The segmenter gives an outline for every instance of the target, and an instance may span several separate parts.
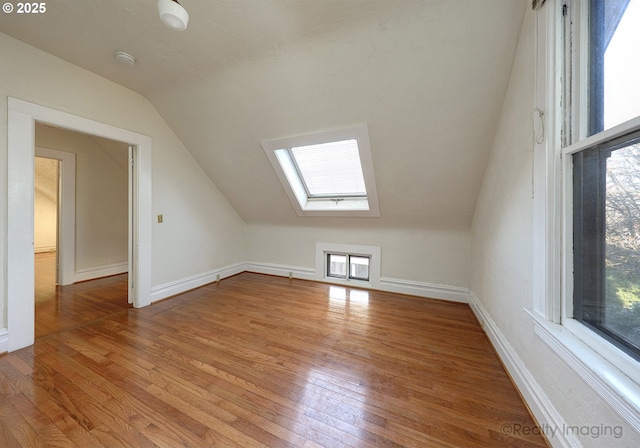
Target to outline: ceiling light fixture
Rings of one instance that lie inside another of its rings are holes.
[[[157,4],[159,16],[163,23],[170,28],[180,31],[184,31],[187,27],[189,19],[189,15],[188,13],[177,0],[158,0]]]
[[[117,61],[127,65],[134,66],[136,63],[136,59],[130,54],[124,51],[118,50],[119,51],[115,51],[115,57]]]

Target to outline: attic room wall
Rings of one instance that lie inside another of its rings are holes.
[[[594,428],[623,426],[623,438],[599,438],[584,434],[578,437],[585,447],[640,446],[640,435],[622,421],[595,392],[544,343],[535,334],[532,320],[523,308],[533,308],[533,239],[532,158],[532,133],[531,114],[533,107],[535,52],[534,40],[535,14],[529,9],[524,21],[500,122],[473,221],[471,236],[471,294],[477,298],[567,425],[588,428]]]
[[[443,286],[468,287],[469,230],[463,228],[433,229],[413,227],[381,228],[370,223],[368,218],[354,220],[325,222],[321,220],[314,221],[312,225],[294,227],[290,226],[251,224],[247,224],[247,262],[259,262],[315,269],[315,246],[317,242],[377,246],[381,247],[381,276],[413,282],[438,284]]]
[[[168,283],[176,283],[196,275],[245,261],[245,225],[243,221],[193,159],[169,127],[144,97],[89,72],[20,42],[4,34],[0,34],[0,52],[4,61],[0,66],[0,196],[6,205],[7,191],[7,96],[13,97],[144,134],[152,137],[152,209],[154,214],[164,214],[164,223],[153,225],[152,246],[152,289]],[[0,241],[0,311],[0,329],[6,326],[6,260],[7,208],[0,206],[0,233],[5,235]]]
[[[127,269],[128,251],[128,145],[123,143],[42,125],[36,124],[35,142],[37,146],[76,154],[76,209],[75,267],[76,271],[85,271],[90,277],[92,271],[112,265],[124,265],[124,273]]]

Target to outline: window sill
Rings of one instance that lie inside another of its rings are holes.
[[[640,385],[627,376],[618,368],[591,348],[573,333],[563,326],[547,321],[533,310],[525,309],[535,322],[535,333],[589,385],[616,413],[636,431],[640,433]]]

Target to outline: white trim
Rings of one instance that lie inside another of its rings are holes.
[[[638,130],[640,127],[640,116],[627,121],[575,143],[568,146],[563,149],[563,156],[568,156],[580,152],[601,142],[612,140]]]
[[[352,287],[356,288],[361,287],[382,291],[393,292],[413,296],[457,302],[468,303],[468,296],[469,292],[468,288],[400,279],[390,278],[386,277],[381,279],[375,289],[365,282],[357,281],[352,281],[346,282],[330,277],[318,279],[316,275],[316,270],[312,268],[251,261],[245,264],[245,271],[271,275],[301,279]]]
[[[58,204],[58,222],[57,247],[53,247],[57,252],[58,274],[57,281],[59,285],[65,285],[72,284],[75,280],[75,235],[76,179],[76,154],[42,147],[35,147],[35,155],[60,161]]]
[[[615,366],[578,338],[574,333],[563,326],[546,321],[533,313],[529,312],[535,323],[535,333],[570,367],[583,379],[592,390],[596,393],[627,423],[636,431],[640,433],[640,386],[624,374]]]
[[[263,274],[308,280],[315,280],[315,269],[286,265],[252,261],[245,263],[245,271]]]
[[[4,329],[0,329],[0,355],[2,355],[8,352],[9,350],[8,332],[7,328],[2,328]]]
[[[115,275],[126,273],[128,272],[128,262],[121,263],[117,263],[90,268],[75,271],[74,282],[80,282]]]
[[[538,426],[545,435],[550,444],[554,447],[581,447],[582,445],[573,433],[560,430],[568,426],[543,389],[537,382],[522,360],[493,320],[491,316],[474,293],[470,290],[469,297],[469,305],[488,337],[506,369],[536,420]]]
[[[136,294],[132,301],[136,308],[149,305],[151,296],[151,239],[152,231],[151,194],[152,190],[151,175],[152,169],[151,138],[138,133],[28,102],[8,97],[8,146],[7,169],[8,173],[7,222],[7,272],[6,283],[8,350],[13,351],[33,344],[35,335],[34,328],[35,311],[34,292],[33,200],[34,168],[34,137],[36,121],[59,127],[128,143],[136,147],[137,162],[136,166],[138,210],[134,227],[137,257],[135,275]]]
[[[368,129],[366,124],[356,125],[356,126],[270,140],[261,140],[261,145],[297,214],[303,216],[380,217],[380,211]],[[357,139],[360,158],[367,195],[366,200],[347,200],[336,202],[327,199],[323,200],[309,200],[297,175],[292,175],[291,167],[286,161],[282,164],[276,152],[279,150],[294,147],[338,141],[350,139]]]
[[[7,325],[8,352],[33,344],[35,338],[34,327],[35,312],[34,289],[34,187],[34,157],[35,123],[32,116],[13,109],[11,98],[9,98],[8,121],[7,183],[8,187],[7,210],[7,254],[6,277]]]
[[[380,290],[435,299],[465,303],[469,303],[469,289],[467,288],[447,285],[399,279],[383,277],[380,280]]]
[[[548,319],[556,322],[560,321],[559,292],[561,277],[558,267],[560,262],[560,226],[558,217],[561,213],[560,205],[557,199],[561,180],[560,150],[561,144],[560,140],[562,125],[561,89],[562,57],[561,39],[563,26],[562,9],[562,0],[550,0],[536,13],[536,47],[534,99],[533,117],[542,110],[543,135],[535,137],[533,144],[533,264],[533,307],[536,312]]]
[[[173,281],[154,287],[151,292],[151,303],[156,302],[208,284],[214,283],[219,280],[244,272],[244,263],[237,263],[225,267]]]

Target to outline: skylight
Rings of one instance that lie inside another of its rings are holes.
[[[379,212],[368,133],[366,125],[349,128],[262,142],[263,147],[296,211],[300,215],[351,216],[379,216]]]
[[[358,148],[356,139],[333,142],[291,148],[290,152],[309,197],[337,197],[352,196],[366,197],[366,190]]]

